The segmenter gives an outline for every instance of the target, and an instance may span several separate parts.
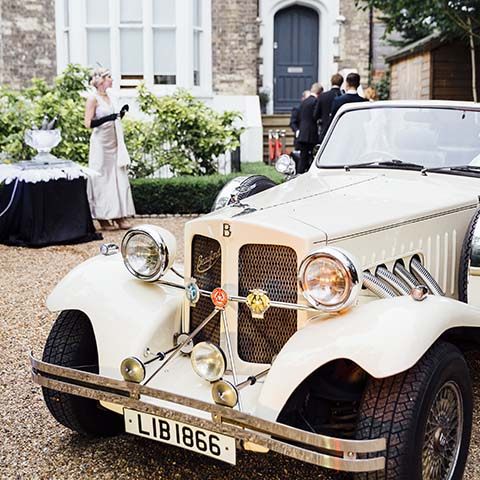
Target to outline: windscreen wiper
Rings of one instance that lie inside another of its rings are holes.
[[[410,169],[423,170],[425,167],[422,165],[409,162],[405,162],[397,159],[393,159],[389,161],[378,161],[361,163],[348,165],[344,165],[343,168],[347,171],[353,168],[383,167],[387,167],[400,168]]]
[[[447,166],[439,167],[425,168],[421,171],[422,175],[426,175],[428,173],[442,172],[449,173],[464,172],[480,174],[480,166],[470,165],[461,165],[457,166]]]

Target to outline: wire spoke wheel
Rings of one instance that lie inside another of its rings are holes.
[[[452,479],[459,454],[462,440],[463,428],[463,404],[461,391],[458,385],[453,381],[447,381],[438,391],[434,399],[427,419],[422,452],[422,479],[427,480],[448,480]]]

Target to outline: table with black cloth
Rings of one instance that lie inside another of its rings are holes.
[[[86,177],[81,175],[76,178],[68,178],[68,174],[61,178],[55,178],[45,181],[26,181],[19,176],[9,178],[9,183],[0,185],[0,214],[8,207],[6,211],[0,218],[0,244],[30,247],[42,247],[52,245],[79,243],[102,239],[102,235],[95,231],[91,215],[86,192]]]

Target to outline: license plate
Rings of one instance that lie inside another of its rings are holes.
[[[129,433],[173,445],[221,460],[234,465],[236,464],[236,446],[235,439],[227,436],[172,420],[133,410],[128,409],[124,409],[125,429]]]

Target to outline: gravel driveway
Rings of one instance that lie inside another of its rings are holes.
[[[339,480],[349,477],[333,473],[271,453],[266,455],[238,451],[237,465],[232,467],[206,457],[132,436],[123,435],[113,439],[88,440],[80,437],[56,423],[45,408],[39,388],[30,381],[27,353],[31,350],[39,356],[55,317],[46,310],[45,298],[55,285],[71,268],[97,253],[101,242],[92,242],[87,244],[46,248],[37,250],[0,246],[0,479],[133,479],[154,478],[159,480],[182,479],[216,479],[233,480],[314,478],[320,480],[333,478]],[[480,428],[475,426],[473,435],[467,472],[464,478],[471,480],[480,478]],[[165,218],[148,219],[149,223],[161,225],[176,234],[179,245],[183,244],[183,225],[189,218],[169,217]],[[476,409],[474,423],[479,426],[479,411],[480,357],[470,359],[474,380]],[[120,242],[122,232],[109,232],[104,235],[106,241]],[[148,223],[143,219],[135,223]]]

